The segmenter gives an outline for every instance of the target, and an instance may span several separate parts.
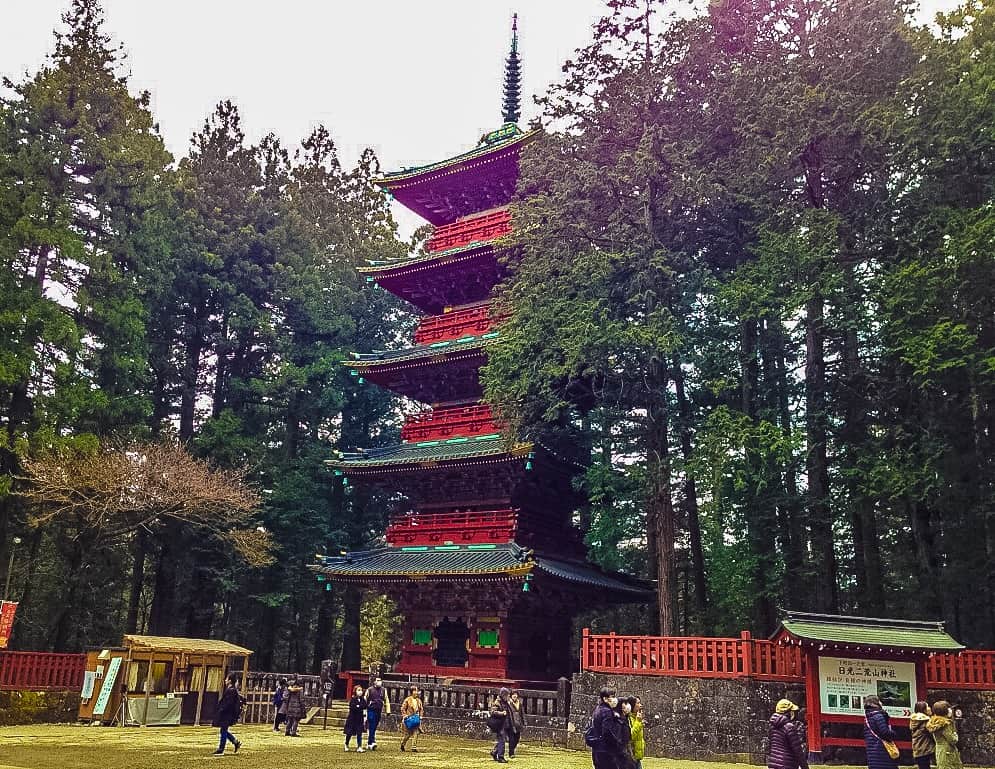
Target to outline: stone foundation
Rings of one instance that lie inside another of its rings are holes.
[[[70,723],[76,721],[80,702],[80,693],[74,692],[57,691],[53,692],[18,691],[0,691],[0,726],[24,725],[46,723]]]
[[[763,764],[765,759],[760,751],[767,721],[776,701],[786,696],[798,703],[804,703],[804,687],[743,679],[726,679],[610,675],[583,673],[573,677],[567,746],[585,750],[583,735],[588,726],[602,686],[611,686],[623,695],[639,695],[648,718],[645,731],[647,755],[686,759]]]
[[[423,727],[424,734],[451,736],[489,741],[495,741],[495,735],[487,729],[485,722],[487,714],[476,714],[459,711],[450,711],[439,708],[428,708]],[[522,743],[552,747],[567,747],[567,727],[563,718],[551,718],[527,717]],[[382,726],[390,731],[400,732],[400,716],[393,713],[383,717]]]
[[[777,700],[785,697],[802,706],[806,703],[804,684],[790,684],[744,679],[722,679],[617,675],[583,673],[574,677],[566,743],[569,748],[586,749],[583,738],[602,686],[611,686],[623,695],[634,694],[641,698],[648,718],[646,728],[646,754],[650,756],[759,764],[765,763],[762,747],[769,717]],[[928,702],[944,699],[963,708],[964,718],[958,724],[963,759],[966,764],[995,768],[995,691],[938,690],[929,692]],[[864,761],[863,750],[836,748],[834,755],[859,765]],[[861,730],[854,726],[854,736],[860,736]]]

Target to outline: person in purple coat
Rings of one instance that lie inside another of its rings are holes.
[[[799,725],[795,720],[800,708],[790,700],[782,699],[775,705],[775,712],[770,718],[768,724],[768,746],[767,765],[768,769],[808,769],[807,757],[804,751]]]

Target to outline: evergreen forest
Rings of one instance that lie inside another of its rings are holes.
[[[970,647],[995,647],[995,175],[995,0],[971,0],[930,27],[917,26],[905,0],[714,0],[688,5],[656,0],[605,0],[605,15],[537,104],[542,135],[525,151],[498,311],[507,315],[483,373],[488,398],[517,435],[576,443],[592,460],[577,482],[591,501],[575,515],[597,564],[655,580],[657,605],[593,613],[581,621],[599,631],[704,635],[769,634],[784,609],[943,620]],[[341,163],[329,125],[289,147],[274,135],[250,144],[234,101],[222,98],[178,159],[163,144],[148,93],[134,92],[125,73],[125,51],[110,41],[99,0],[70,0],[45,67],[2,84],[0,106],[0,575],[14,554],[10,599],[20,601],[11,648],[68,651],[118,642],[123,632],[222,638],[254,649],[254,669],[314,672],[330,657],[346,670],[393,657],[396,614],[387,600],[338,585],[319,584],[307,569],[315,555],[376,546],[401,498],[341,481],[323,463],[337,452],[398,441],[402,403],[349,375],[348,354],[408,345],[415,312],[356,272],[367,260],[401,257],[420,245],[400,238],[371,150],[349,168]]]

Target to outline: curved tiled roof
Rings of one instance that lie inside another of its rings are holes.
[[[492,153],[496,154],[518,144],[522,144],[537,137],[541,129],[534,129],[530,131],[519,133],[506,140],[497,142],[479,144],[472,149],[456,156],[422,166],[403,169],[399,171],[386,173],[383,178],[374,181],[375,183],[388,189],[400,182],[408,180],[421,176],[427,176],[455,165],[469,161],[483,158]]]
[[[943,622],[933,621],[919,621],[856,617],[789,612],[774,637],[786,633],[801,642],[832,645],[846,647],[878,647],[928,651],[959,651],[965,648],[945,631]]]
[[[473,350],[478,350],[493,342],[499,335],[499,331],[491,331],[481,335],[469,335],[456,339],[443,341],[396,350],[382,351],[366,354],[352,353],[353,358],[342,362],[353,369],[367,368],[387,364],[411,361]]]
[[[511,542],[503,544],[396,547],[388,547],[350,553],[336,557],[317,556],[318,564],[308,567],[321,577],[360,582],[392,581],[430,577],[455,578],[467,576],[490,577],[523,577],[529,573],[545,574],[554,579],[612,593],[616,600],[648,601],[653,598],[649,585],[627,575],[606,573],[590,564],[564,561],[545,557]]]
[[[504,458],[510,460],[523,456],[531,450],[532,443],[516,443],[510,446],[500,433],[482,436],[464,437],[408,443],[344,454],[337,460],[330,460],[326,463],[331,467],[350,470],[411,464],[416,465],[428,462],[434,463],[479,458]]]
[[[507,249],[506,244],[502,244],[501,239],[486,241],[479,241],[443,251],[424,254],[398,259],[378,261],[370,261],[369,266],[357,268],[360,273],[371,275],[382,275],[397,270],[406,271],[410,268],[429,269],[454,261],[490,254],[496,254]]]

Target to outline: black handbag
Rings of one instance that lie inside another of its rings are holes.
[[[498,733],[503,729],[506,718],[507,717],[493,714],[486,719],[486,726],[491,732]]]

